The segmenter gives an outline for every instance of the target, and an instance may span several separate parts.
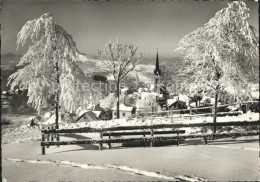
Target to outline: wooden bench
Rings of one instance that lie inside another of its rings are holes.
[[[146,135],[150,135],[152,136],[160,134],[177,134],[179,137],[179,134],[184,134],[185,132],[185,130],[176,130],[160,131],[155,131],[151,129],[150,131],[134,131],[118,132],[108,132],[102,133],[101,131],[100,138],[104,138],[102,137],[107,136],[109,137],[109,139],[113,136],[130,136],[143,135],[144,138]],[[154,141],[150,142],[150,146],[153,147],[154,147]],[[108,143],[109,149],[111,149],[111,142]],[[179,147],[179,140],[177,140],[177,144]],[[146,146],[146,142],[144,142],[144,147]],[[100,147],[100,150],[102,150],[102,144]]]

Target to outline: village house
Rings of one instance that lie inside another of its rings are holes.
[[[133,114],[134,116],[135,112],[135,108],[130,106],[126,106],[125,104],[120,104],[119,107],[120,120],[122,118],[128,119],[126,118],[131,118]],[[116,106],[112,108],[112,119],[117,119],[117,110]]]

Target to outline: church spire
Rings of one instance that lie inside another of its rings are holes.
[[[156,66],[154,72],[155,75],[157,76],[161,76],[161,71],[159,65],[158,51],[158,47],[157,49],[157,53],[156,62]]]

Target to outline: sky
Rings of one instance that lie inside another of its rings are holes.
[[[192,31],[208,22],[208,20],[214,16],[216,12],[227,6],[228,1],[157,1],[138,1],[134,0],[130,1],[102,1],[64,0],[56,1],[44,0],[46,1],[35,0],[31,1],[27,0],[20,1],[16,0],[2,1],[2,15],[1,19],[2,25],[2,54],[11,52],[17,54],[22,54],[26,51],[26,47],[16,52],[16,36],[26,21],[34,19],[47,12],[52,14],[55,21],[65,29],[73,38],[80,52],[91,55],[96,55],[96,49],[103,49],[107,41],[118,39],[123,42],[132,42],[138,46],[138,51],[145,53],[145,59],[155,59],[157,47],[161,59],[169,59],[180,56],[178,52],[175,51],[181,38]],[[258,29],[258,3],[253,1],[245,1],[250,9],[250,14],[249,23]]]

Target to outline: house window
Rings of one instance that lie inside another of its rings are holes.
[[[123,116],[125,116],[125,113],[122,113]]]
[[[115,117],[116,116],[116,112],[114,112]]]

